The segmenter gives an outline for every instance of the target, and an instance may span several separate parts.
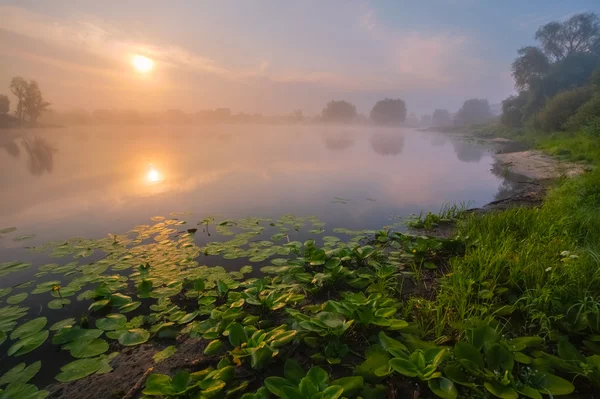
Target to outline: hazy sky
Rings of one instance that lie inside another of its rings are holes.
[[[539,25],[583,11],[600,12],[600,2],[596,0],[445,0],[345,1],[323,0],[268,1],[132,0],[0,0],[0,93],[7,92],[10,78],[15,75],[36,79],[55,109],[86,108],[135,108],[143,110],[183,109],[187,111],[219,107],[248,112],[285,113],[300,107],[307,114],[315,114],[331,99],[345,99],[355,103],[359,111],[367,113],[376,101],[387,96],[404,98],[410,111],[423,113],[439,107],[455,111],[468,97],[485,97],[496,104],[513,91],[509,67],[519,47],[533,43],[533,35]],[[132,67],[131,60],[136,53],[154,59],[155,67],[150,73],[141,74]]]

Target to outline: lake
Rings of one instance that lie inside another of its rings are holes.
[[[102,126],[8,131],[0,131],[0,161],[2,196],[0,211],[0,229],[17,227],[0,239],[0,262],[21,261],[32,265],[1,277],[0,289],[12,287],[11,295],[29,291],[41,281],[53,281],[47,271],[73,261],[72,257],[56,259],[43,252],[33,253],[25,248],[39,245],[51,240],[63,241],[75,236],[98,240],[109,233],[124,234],[138,224],[154,224],[161,216],[187,220],[186,228],[202,228],[198,221],[211,217],[217,220],[253,217],[276,219],[288,214],[311,218],[318,234],[335,235],[334,228],[377,229],[392,225],[403,231],[403,217],[423,211],[437,211],[445,204],[469,203],[471,207],[481,206],[496,199],[507,188],[504,178],[492,172],[494,158],[483,147],[440,134],[400,128],[293,126],[193,126],[129,127]],[[46,343],[35,351],[16,359],[5,354],[11,342],[7,340],[0,348],[0,375],[18,362],[42,359],[51,367],[32,380],[41,387],[52,381],[58,367],[72,360],[68,353]],[[90,302],[73,300],[72,305],[53,310],[44,307],[51,297],[47,294],[31,295],[18,304],[30,308],[25,320],[44,314],[48,317],[48,324],[85,313]],[[240,268],[248,260],[201,257],[200,264]],[[216,226],[210,226],[211,236],[200,234],[194,239],[198,246],[224,238]],[[77,263],[83,265],[99,259],[99,255],[91,250],[78,256]],[[298,233],[293,239],[306,239],[306,233]],[[36,275],[39,266],[52,264]],[[82,284],[76,289],[88,289],[92,284]],[[32,280],[31,285],[18,285]]]

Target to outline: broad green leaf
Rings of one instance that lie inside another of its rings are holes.
[[[489,368],[493,370],[497,370],[502,371],[507,370],[511,372],[514,365],[514,357],[512,353],[505,348],[500,343],[496,343],[491,345],[491,346],[486,354],[486,358]]]
[[[148,341],[150,334],[147,330],[141,329],[130,329],[120,334],[118,340],[121,345],[126,346],[133,346],[141,344]]]
[[[107,351],[109,347],[108,343],[103,339],[98,338],[91,341],[84,340],[80,341],[77,341],[73,344],[69,344],[69,347],[71,355],[76,358],[87,358],[97,356]]]
[[[305,372],[297,361],[293,359],[287,359],[284,365],[284,374],[286,379],[297,385],[300,383],[301,379],[305,376]]]
[[[323,399],[336,399],[340,397],[343,393],[343,389],[341,386],[333,385],[326,388],[321,392],[322,396]]]
[[[501,384],[494,381],[488,382],[487,380],[484,384],[485,388],[491,393],[499,398],[506,399],[518,399],[519,395],[512,387],[508,386],[501,385]]]
[[[468,343],[464,342],[458,342],[454,348],[454,352],[456,356],[460,359],[466,359],[472,362],[481,368],[484,368],[484,361],[482,356],[478,349],[474,346]]]
[[[159,352],[158,352],[153,356],[153,360],[157,363],[158,363],[172,356],[176,353],[176,349],[177,350],[175,346],[172,345],[167,347],[163,350]]]
[[[39,317],[29,321],[21,325],[11,332],[10,339],[15,340],[21,338],[23,338],[36,333],[43,329],[47,323],[47,317]]]
[[[428,380],[428,385],[432,392],[439,397],[443,399],[456,399],[458,395],[457,389],[452,381],[446,378],[442,377],[443,378],[436,378]]]
[[[289,381],[287,379],[275,376],[265,378],[264,383],[265,387],[274,395],[281,398],[283,394],[281,389],[285,386],[292,387],[295,386]]]
[[[119,330],[124,329],[127,319],[124,315],[120,314],[108,314],[105,318],[97,319],[95,323],[97,328],[106,331]]]
[[[17,304],[21,302],[27,298],[29,294],[25,292],[23,292],[9,297],[6,299],[6,303],[9,304],[13,305]]]
[[[91,358],[81,359],[74,361],[62,367],[61,368],[61,372],[55,377],[58,381],[63,382],[68,382],[80,379],[85,377],[98,371],[102,366],[102,361],[100,357]]]
[[[307,373],[307,377],[311,379],[316,386],[319,387],[319,390],[323,390],[328,385],[329,379],[328,373],[320,367],[311,367]]]
[[[463,372],[460,368],[452,364],[448,364],[444,369],[444,375],[454,382],[467,387],[473,388],[477,385],[470,381],[468,375]]]
[[[343,389],[343,395],[346,397],[352,397],[356,395],[359,391],[363,389],[364,385],[363,377],[359,376],[352,376],[348,377],[343,377],[333,381],[331,383],[332,386],[341,386]]]
[[[248,340],[248,337],[244,328],[240,323],[233,323],[229,329],[229,341],[232,346],[237,347]]]
[[[11,355],[19,356],[30,352],[34,350],[40,346],[45,342],[49,335],[49,330],[44,330],[25,337],[16,342],[8,349],[7,353],[10,357]]]
[[[402,358],[394,358],[389,361],[390,367],[395,371],[406,376],[411,377],[415,377],[420,373],[416,365],[410,361]]]
[[[205,349],[204,352],[205,355],[210,356],[217,354],[222,348],[223,344],[219,339],[215,339],[208,344]]]
[[[25,384],[38,373],[41,367],[41,361],[37,361],[26,367],[26,363],[21,363],[7,371],[0,379],[0,386],[11,384]]]

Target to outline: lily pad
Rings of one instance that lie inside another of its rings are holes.
[[[34,350],[40,346],[45,342],[49,335],[49,330],[44,330],[39,332],[21,339],[15,343],[8,349],[7,354],[10,356],[14,355],[19,356],[28,353]]]
[[[172,356],[176,353],[176,347],[171,345],[171,346],[166,347],[163,351],[158,352],[153,356],[153,360],[157,363],[158,363]]]
[[[63,299],[55,299],[49,302],[48,303],[48,308],[53,309],[60,309],[67,305],[71,303],[71,300],[66,298],[61,298]]]
[[[29,321],[23,324],[18,327],[12,332],[10,336],[12,340],[14,340],[32,335],[40,331],[46,326],[47,322],[47,317],[40,317]]]
[[[0,229],[0,234],[7,234],[15,231],[18,229],[15,227],[10,227],[6,228]]]
[[[141,329],[132,329],[124,332],[119,336],[118,340],[121,345],[126,346],[133,346],[141,344],[148,341],[150,334],[147,330]]]
[[[104,339],[98,338],[91,341],[85,340],[76,341],[75,343],[70,345],[70,352],[73,357],[78,358],[87,358],[96,356],[101,354],[107,351],[109,347],[108,343]]]
[[[52,331],[57,331],[62,329],[63,328],[68,327],[72,327],[75,323],[75,318],[68,318],[61,321],[55,323],[51,326],[48,328]]]
[[[141,304],[141,302],[139,301],[135,301],[124,305],[119,308],[119,311],[122,313],[127,313],[132,311],[138,308]]]
[[[103,362],[100,357],[91,358],[81,359],[71,362],[61,368],[61,372],[55,377],[57,381],[64,382],[68,382],[80,379],[92,374],[100,370],[103,366]]]
[[[24,363],[19,364],[8,371],[0,378],[0,386],[8,384],[25,384],[38,373],[41,367],[41,361],[37,361],[28,366]]]
[[[104,318],[96,320],[96,328],[107,331],[118,330],[123,329],[127,321],[126,317],[120,314],[109,314]]]
[[[7,303],[13,305],[20,303],[28,297],[28,293],[24,292],[8,297],[6,300]]]

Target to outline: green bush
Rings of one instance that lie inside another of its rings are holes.
[[[600,116],[596,116],[589,120],[589,121],[583,129],[582,129],[584,134],[589,137],[592,138],[596,139],[600,139]],[[599,113],[596,115],[600,115],[600,111]]]
[[[600,93],[596,93],[593,97],[582,105],[581,106],[574,115],[570,117],[565,127],[569,130],[578,130],[582,128],[588,124],[593,118],[600,116]]]
[[[537,116],[537,121],[541,129],[548,131],[565,130],[567,122],[578,110],[583,104],[591,99],[593,92],[589,86],[561,92],[547,101],[545,106]]]

